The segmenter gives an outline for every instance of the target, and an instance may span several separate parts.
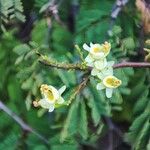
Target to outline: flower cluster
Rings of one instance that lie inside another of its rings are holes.
[[[98,77],[100,80],[100,81],[97,85],[97,89],[99,90],[106,89],[106,94],[107,98],[111,98],[112,97],[113,89],[114,89],[121,85],[121,80],[120,80],[113,75],[113,69],[114,61],[107,61],[106,57],[109,53],[111,48],[111,44],[107,42],[103,43],[105,44],[96,44],[90,43],[90,46],[89,46],[86,44],[83,45],[83,48],[90,53],[88,55],[85,59],[85,63],[86,61],[87,66],[92,67],[91,75],[94,76]]]
[[[109,53],[111,48],[111,44],[107,42],[103,43],[105,44],[96,44],[90,43],[90,47],[86,44],[83,45],[83,48],[89,52],[88,56],[85,59],[86,65],[92,68],[91,75],[94,76],[98,77],[99,81],[100,81],[97,85],[97,89],[99,90],[106,89],[106,94],[107,98],[111,98],[112,97],[113,89],[114,89],[121,85],[121,80],[120,80],[113,75],[113,68],[114,62],[112,61],[107,61],[106,57]],[[61,95],[65,91],[66,87],[66,86],[61,87],[58,91],[55,87],[46,84],[42,84],[40,90],[43,97],[42,99],[38,101],[34,101],[33,103],[35,107],[40,106],[44,108],[49,110],[49,112],[51,112],[58,106],[63,104],[64,102],[64,100]]]
[[[50,85],[44,84],[42,84],[40,89],[42,96],[43,94],[43,99],[39,100],[38,102],[34,101],[34,106],[40,106],[44,108],[49,110],[49,112],[52,112],[55,108],[56,106],[64,103],[64,100],[61,95],[63,95],[61,94],[65,91],[66,87],[66,86],[61,87],[58,91],[55,87],[54,87]]]

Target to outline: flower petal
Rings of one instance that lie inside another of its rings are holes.
[[[63,104],[64,102],[64,100],[61,96],[57,101],[58,104]]]
[[[89,52],[90,51],[90,47],[85,43],[83,45],[84,50],[88,51]]]
[[[90,53],[94,59],[95,59],[99,60],[104,58],[105,56],[103,52],[96,53],[92,51]]]
[[[99,79],[103,80],[105,77],[105,76],[102,71],[97,74],[97,75]]]
[[[54,105],[50,105],[49,108],[49,112],[52,112],[54,109]]]
[[[98,83],[96,87],[98,91],[99,90],[105,89],[105,87],[102,83]]]
[[[113,89],[109,88],[106,88],[106,96],[107,98],[111,98],[112,97]]]
[[[113,61],[108,61],[107,64],[107,66],[111,67],[116,63]]]
[[[101,72],[104,74],[104,76],[113,75],[113,69],[114,68],[110,67]]]
[[[93,61],[94,61],[90,54],[85,58],[85,62],[87,63],[87,66],[89,66],[93,67]]]
[[[49,108],[51,104],[49,102],[48,103],[46,99],[41,99],[42,100],[38,101],[38,104],[42,107],[46,109],[50,109]]]
[[[96,61],[94,63],[96,69],[100,70],[106,67],[107,63],[106,59],[102,60]]]
[[[90,47],[92,47],[94,45],[91,41],[90,43]]]
[[[66,90],[66,85],[63,86],[58,90],[60,95]]]
[[[93,76],[97,76],[99,72],[96,68],[93,68],[91,72],[92,77]]]

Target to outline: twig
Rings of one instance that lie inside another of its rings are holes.
[[[108,32],[109,35],[113,34],[111,33],[112,31],[112,29],[116,19],[124,6],[128,3],[129,0],[116,0],[116,1],[112,9],[111,14],[111,20]]]
[[[44,138],[46,137],[44,137],[40,134],[27,124],[18,116],[13,112],[1,101],[0,102],[0,110],[2,110],[15,120],[21,127],[23,130],[34,134],[35,135],[45,143],[48,144],[48,141]]]
[[[109,129],[109,130],[113,130],[117,132],[116,133],[121,137],[123,136],[123,132],[122,134],[121,130],[118,129],[114,124],[111,119],[112,118],[110,118],[106,116],[102,116],[102,117],[104,121],[107,125]]]
[[[84,76],[82,81],[77,87],[75,90],[74,94],[72,95],[71,96],[67,103],[67,105],[70,105],[72,101],[77,95],[78,93],[82,93],[81,92],[86,86],[90,78],[89,74],[90,76],[90,72],[87,72]]]
[[[113,142],[113,130],[116,134],[117,133],[118,136],[122,138],[123,136],[123,134],[121,130],[114,125],[111,119],[112,118],[110,118],[106,116],[102,116],[102,118],[104,122],[104,124],[105,122],[108,127],[109,133],[109,138],[108,136],[109,140],[108,138],[109,141],[108,150],[113,150],[114,149]]]
[[[84,71],[90,70],[92,69],[91,67],[87,67],[82,64],[79,63],[75,64],[63,63],[59,63],[55,61],[48,60],[42,59],[44,60],[40,59],[39,62],[43,64],[51,67],[55,67],[59,69],[63,69],[68,70],[72,69]],[[150,63],[142,62],[123,62],[121,63],[116,64],[112,67],[115,69],[128,67],[139,68],[150,68]]]
[[[139,43],[138,56],[140,58],[144,59],[145,54],[144,47],[144,23],[141,23],[140,27],[139,28],[139,39],[138,37]]]
[[[53,16],[56,21],[63,27],[65,27],[65,25],[60,18],[58,12],[58,7],[60,6],[61,2],[61,0],[57,3],[57,1],[55,0],[51,0],[53,1],[49,1],[49,6],[46,11],[46,15],[50,17],[52,16]],[[50,12],[50,16],[49,15]]]
[[[116,64],[112,67],[115,69],[120,68],[130,67],[137,68],[150,68],[150,63],[142,62],[124,62]]]
[[[83,56],[83,52],[81,50],[78,45],[75,45],[75,47],[77,51],[82,62],[85,62],[85,60]]]
[[[89,68],[84,65],[79,63],[74,64],[66,63],[60,63],[56,61],[51,60],[48,58],[42,55],[39,56],[41,56],[39,60],[39,62],[47,66],[54,67],[59,69],[63,69],[68,70],[72,69],[86,71],[89,70],[86,68]]]
[[[68,17],[68,27],[72,34],[75,34],[76,28],[76,17],[79,10],[79,0],[72,0],[72,1],[69,8]]]
[[[91,67],[87,67],[86,64],[82,63],[75,63],[77,64],[69,63],[62,63],[55,61],[51,60],[46,56],[43,55],[38,52],[36,52],[40,57],[39,62],[47,66],[54,67],[60,69],[70,70],[71,69],[83,71],[91,70],[93,68]],[[139,68],[150,68],[150,63],[146,62],[120,62],[122,63],[114,64],[113,68],[115,69],[128,67]]]

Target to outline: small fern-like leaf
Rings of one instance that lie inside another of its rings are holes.
[[[7,24],[10,19],[14,19],[15,18],[23,22],[25,21],[25,16],[23,14],[23,8],[21,0],[0,0],[0,25],[2,30],[5,31],[5,24]]]

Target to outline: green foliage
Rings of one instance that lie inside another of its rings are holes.
[[[17,148],[17,143],[19,136],[14,133],[10,133],[7,138],[4,139],[6,140],[1,141],[0,145],[0,149],[6,149],[7,147],[7,150],[15,150]],[[14,144],[15,142],[16,144]]]
[[[25,21],[25,16],[21,13],[23,13],[23,8],[21,0],[1,0],[0,3],[0,25],[2,30],[5,31],[4,23],[5,24],[7,24],[9,20],[15,18],[23,22]]]
[[[1,40],[0,47],[0,99],[14,112],[38,132],[42,134],[49,141],[49,147],[41,141],[38,137],[31,133],[25,133],[15,121],[2,111],[0,111],[0,149],[23,149],[44,150],[48,149],[57,150],[66,150],[90,149],[98,149],[104,145],[108,145],[107,135],[111,136],[104,118],[106,116],[112,119],[114,125],[126,132],[125,136],[120,140],[127,142],[133,149],[140,150],[150,149],[150,101],[149,103],[150,95],[149,91],[150,83],[150,69],[145,69],[123,68],[114,70],[114,75],[118,78],[122,80],[122,84],[119,89],[115,90],[111,99],[107,99],[103,91],[97,91],[95,79],[92,76],[85,88],[78,93],[77,89],[83,77],[83,72],[72,70],[63,70],[49,67],[39,63],[39,53],[54,61],[69,63],[77,63],[83,62],[83,58],[87,57],[87,52],[82,49],[83,43],[100,43],[106,41],[110,41],[112,48],[108,60],[114,60],[116,63],[124,61],[143,61],[138,49],[140,48],[138,23],[140,22],[133,1],[129,1],[129,4],[123,8],[114,23],[114,26],[111,26],[110,14],[115,1],[97,0],[93,2],[91,0],[73,1],[66,0],[58,1],[58,14],[64,25],[63,27],[52,13],[46,11],[51,1],[45,0],[26,1],[16,0],[0,0],[0,24],[2,29],[8,31],[0,35]],[[58,88],[65,84],[67,88],[63,96],[67,105],[70,100],[71,102],[69,106],[58,107],[52,114],[43,109],[33,107],[33,101],[41,99],[40,90],[41,84],[50,84]],[[23,6],[27,14],[27,20],[25,27],[12,21],[16,19],[24,22]],[[108,31],[112,27],[111,35],[108,35]],[[77,50],[74,48],[75,43],[79,46]],[[79,4],[79,12],[75,11]],[[74,20],[69,16],[74,15]],[[114,130],[112,134],[117,135]],[[39,14],[40,9],[43,13]],[[26,39],[24,43],[24,35]],[[121,149],[125,149],[122,145]]]
[[[135,118],[129,130],[128,134],[126,134],[126,141],[132,143],[132,147],[137,150],[146,149],[147,146],[148,148],[148,143],[150,139],[150,134],[149,136],[150,130],[150,121],[149,123],[150,117],[150,109],[149,111],[150,106],[149,97],[148,98],[149,90],[147,89],[145,89],[144,93],[142,93],[141,97],[138,99],[136,104],[135,105],[134,110]]]

